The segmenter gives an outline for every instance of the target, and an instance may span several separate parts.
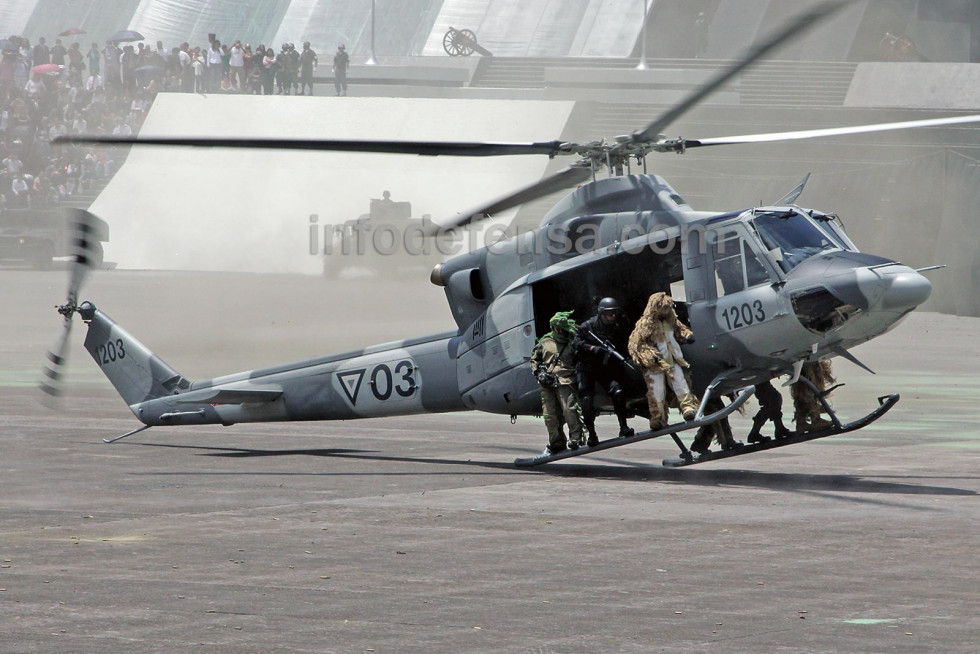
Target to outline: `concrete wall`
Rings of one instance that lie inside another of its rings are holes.
[[[539,178],[550,160],[542,156],[467,158],[190,148],[133,148],[126,162],[90,209],[110,223],[112,237],[106,248],[106,258],[128,268],[228,270],[260,272],[320,272],[323,259],[309,254],[309,214],[318,214],[318,226],[335,225],[367,213],[370,200],[389,190],[394,201],[411,201],[414,218],[428,213],[436,220],[448,218]],[[233,136],[263,136],[287,138],[399,139],[524,142],[559,138],[573,106],[571,102],[413,99],[400,98],[243,96],[159,94],[144,125],[142,135]],[[516,210],[496,217],[507,223]]]
[[[3,26],[2,36],[1,38],[5,38],[12,34],[20,34],[24,33],[32,13],[37,0],[5,0],[0,6],[0,26]]]
[[[173,2],[169,0],[142,0],[129,24],[129,28],[138,31],[152,41],[162,40],[167,48],[174,47],[187,40],[192,46],[208,46],[208,34],[214,33],[221,42],[229,45],[238,39],[255,47],[260,43],[269,44],[288,4],[289,0],[205,0],[191,3]]]
[[[151,43],[161,39],[168,48],[185,40],[199,45],[207,42],[207,33],[214,32],[221,38],[271,44],[312,42],[315,51],[331,53],[343,42],[354,57],[367,59],[371,52],[371,7],[376,5],[374,51],[377,57],[417,55],[445,57],[442,41],[449,27],[473,29],[482,45],[498,56],[543,57],[625,57],[635,53],[641,27],[643,0],[372,0],[249,0],[201,0],[193,3],[166,0],[9,0],[0,4],[0,22],[7,34],[22,32],[32,40],[42,35],[51,40],[66,27],[80,27],[89,33],[81,39],[103,41],[110,33],[126,28],[139,30]],[[854,0],[825,25],[798,38],[781,52],[780,58],[819,61],[867,61],[879,59],[878,46],[885,32],[912,37],[922,56],[931,61],[980,61],[980,3],[963,0]],[[701,10],[709,15],[707,58],[731,58],[782,23],[820,0],[648,0],[649,16],[647,51],[649,57],[694,57],[694,21]]]
[[[474,30],[480,44],[498,56],[583,56],[624,57],[630,54],[641,28],[643,5],[642,0],[492,0],[477,2],[470,0],[445,0],[421,54],[434,56],[444,54],[442,40],[449,27]]]

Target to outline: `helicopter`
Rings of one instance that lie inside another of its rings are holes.
[[[804,363],[840,356],[866,368],[849,350],[890,330],[930,296],[931,285],[922,272],[882,256],[860,252],[835,215],[797,205],[807,179],[770,205],[720,212],[694,210],[664,178],[647,172],[646,157],[654,153],[684,153],[697,147],[782,141],[976,122],[980,115],[790,132],[698,139],[664,137],[665,128],[753,63],[843,6],[837,1],[822,4],[795,19],[705,83],[644,128],[610,142],[570,143],[555,140],[529,143],[175,138],[65,136],[52,143],[254,148],[396,153],[434,156],[546,155],[578,157],[570,166],[441,224],[434,237],[560,190],[576,187],[547,213],[539,228],[451,258],[435,266],[429,279],[444,290],[456,326],[441,333],[204,380],[188,380],[96,306],[77,299],[92,260],[94,215],[76,209],[76,249],[66,303],[57,308],[65,324],[56,346],[49,352],[42,392],[58,397],[74,314],[88,326],[84,345],[142,426],[104,442],[115,442],[152,427],[275,421],[336,420],[475,410],[512,416],[541,414],[540,388],[528,365],[532,349],[554,312],[571,310],[581,318],[591,315],[598,297],[618,296],[629,314],[638,315],[651,293],[667,292],[698,339],[683,346],[701,403],[693,420],[588,447],[514,461],[517,466],[532,466],[670,435],[681,451],[663,464],[680,467],[858,430],[883,416],[900,398],[895,394],[878,397],[879,406],[858,420],[843,424],[824,397],[833,389],[819,390],[800,373]],[[742,406],[758,385],[780,375],[810,386],[831,419],[832,427],[695,457],[677,434],[714,425]],[[727,396],[734,399],[709,413],[709,403]],[[596,176],[605,167],[610,177]]]

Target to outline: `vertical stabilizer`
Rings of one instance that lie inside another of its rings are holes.
[[[86,348],[125,402],[130,406],[173,393],[175,389],[186,389],[191,384],[187,380],[111,319],[88,301],[79,306],[78,313],[88,325],[88,332],[84,344]]]

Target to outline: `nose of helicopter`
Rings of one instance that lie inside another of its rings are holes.
[[[863,311],[878,310],[903,313],[920,305],[930,297],[932,288],[928,279],[909,267],[898,263],[883,265],[879,264],[857,268],[842,274],[831,274],[824,282],[827,289],[840,301],[858,308]]]
[[[926,301],[931,294],[931,283],[923,275],[904,265],[895,263],[890,265],[868,267],[856,270],[853,279],[839,279],[840,288],[833,288],[844,299],[866,310],[875,308],[890,311],[900,311],[912,309]]]
[[[897,310],[914,308],[925,302],[930,297],[932,288],[929,280],[919,273],[903,266],[904,270],[884,275],[882,281],[887,284],[881,300],[882,309]]]

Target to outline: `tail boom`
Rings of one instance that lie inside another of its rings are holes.
[[[458,390],[453,334],[443,334],[371,347],[366,349],[197,382],[190,382],[89,302],[78,309],[89,329],[84,345],[139,420],[149,426],[221,424],[229,425],[241,422],[316,420],[338,420],[466,410]]]

